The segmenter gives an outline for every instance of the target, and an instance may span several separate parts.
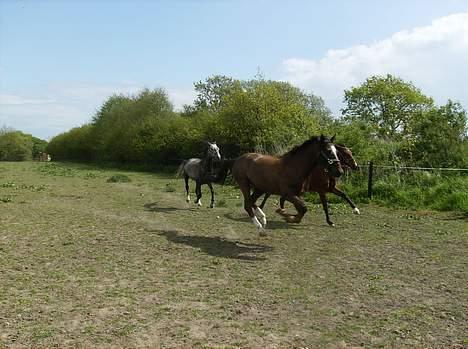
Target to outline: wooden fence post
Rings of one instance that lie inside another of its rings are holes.
[[[371,199],[372,197],[372,184],[373,178],[373,161],[369,161],[368,174],[368,198]]]

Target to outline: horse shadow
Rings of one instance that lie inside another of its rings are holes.
[[[182,244],[200,249],[202,252],[212,256],[230,259],[235,259],[247,261],[262,261],[267,258],[258,256],[255,254],[269,252],[273,250],[273,247],[256,244],[251,244],[228,240],[220,237],[213,237],[189,235],[184,235],[175,230],[153,230],[159,235],[164,237],[169,241],[176,244]]]
[[[267,223],[266,228],[267,230],[288,229],[295,229],[299,228],[296,225],[279,220],[279,221],[268,220]],[[252,221],[250,217],[246,216],[240,217],[236,217],[231,213],[225,213],[224,216],[228,219],[239,222],[244,222],[252,224]]]
[[[190,208],[170,207],[160,207],[157,202],[152,202],[154,203],[148,203],[143,205],[146,211],[162,213],[170,213],[178,211],[184,211],[182,210],[188,211],[192,211],[197,209],[195,208]]]

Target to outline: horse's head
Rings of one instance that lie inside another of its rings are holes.
[[[338,154],[338,158],[340,159],[342,166],[348,167],[352,170],[356,170],[360,169],[352,154],[351,149],[341,144],[336,144],[335,147],[337,148]]]
[[[210,143],[212,142],[207,142],[208,145],[207,154],[209,157],[215,160],[221,160],[221,157],[219,148],[216,143],[217,142]]]
[[[342,169],[340,160],[338,157],[338,153],[337,149],[333,143],[335,136],[329,139],[321,134],[320,141],[321,149],[319,159],[319,164],[323,166],[327,172],[329,172],[331,176],[336,177],[340,177],[343,173],[343,169]]]

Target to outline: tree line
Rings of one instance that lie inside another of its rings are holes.
[[[217,141],[225,157],[234,157],[249,151],[255,151],[279,154],[315,134],[337,135],[338,142],[348,145],[359,160],[372,160],[392,164],[431,167],[467,167],[467,113],[460,103],[449,100],[445,105],[436,105],[433,99],[412,84],[392,75],[370,77],[361,84],[344,91],[344,106],[341,117],[334,117],[320,97],[302,90],[286,82],[267,80],[261,77],[250,80],[240,80],[225,76],[216,75],[194,84],[196,95],[193,104],[184,106],[182,111],[175,111],[164,89],[145,89],[135,95],[116,94],[107,98],[88,123],[58,135],[49,142],[46,150],[56,160],[157,164],[172,164],[184,159],[200,155],[205,147],[204,140]],[[0,148],[5,135],[5,131],[0,137]]]
[[[25,133],[3,126],[0,130],[0,161],[23,161],[30,160],[39,156],[40,153],[44,152],[48,144],[46,141]]]

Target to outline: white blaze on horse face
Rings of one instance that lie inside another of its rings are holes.
[[[334,155],[335,159],[335,160],[339,161],[337,153],[337,151],[336,147],[332,144],[331,146],[331,150]]]
[[[219,160],[221,159],[220,150],[219,152],[219,147],[214,143],[210,143],[208,142],[210,149],[209,147],[209,151],[213,158],[217,158],[215,159]]]

